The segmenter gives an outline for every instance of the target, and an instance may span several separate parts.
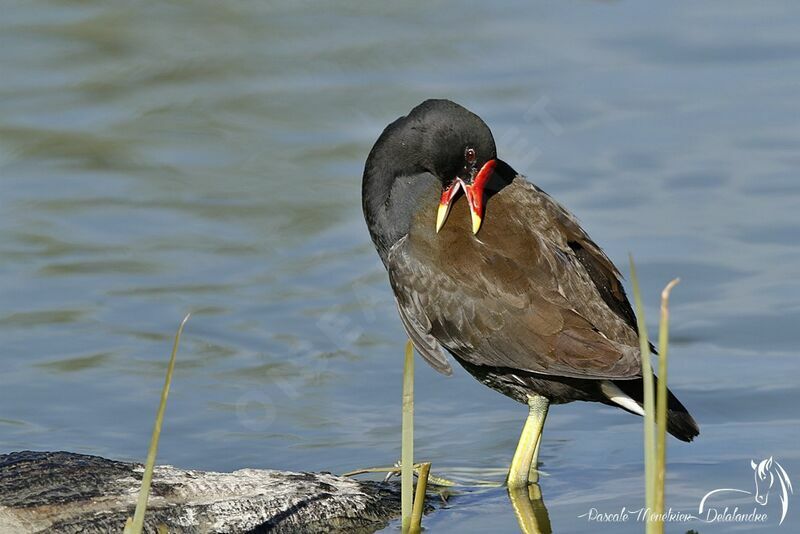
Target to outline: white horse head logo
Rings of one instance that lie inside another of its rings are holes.
[[[754,472],[755,486],[755,492],[731,488],[720,488],[707,493],[700,502],[699,513],[703,514],[708,497],[721,492],[732,492],[753,495],[756,503],[762,506],[767,505],[770,492],[778,481],[780,493],[779,497],[781,504],[781,515],[780,524],[784,522],[788,509],[788,499],[793,490],[789,476],[783,468],[772,456],[757,463],[751,459],[751,466]]]
[[[777,480],[780,485],[780,493],[779,497],[781,502],[782,512],[781,523],[788,510],[788,495],[794,491],[787,473],[778,462],[773,459],[772,456],[757,463],[751,459],[751,466],[754,471],[755,485],[755,501],[762,506],[768,504],[769,493]]]

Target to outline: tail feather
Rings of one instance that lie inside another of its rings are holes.
[[[608,398],[628,411],[641,415],[643,414],[643,379],[634,380],[605,381],[601,386],[602,391]],[[673,393],[668,390],[667,413],[667,431],[681,441],[690,442],[699,434],[699,426],[683,405]],[[654,377],[654,384],[658,384],[658,378]]]

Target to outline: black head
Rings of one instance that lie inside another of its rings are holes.
[[[470,206],[475,201],[481,205],[482,185],[477,187],[482,175],[491,174],[497,156],[495,143],[490,129],[482,119],[465,108],[449,100],[426,100],[411,111],[407,116],[399,118],[385,129],[372,149],[366,163],[362,186],[362,200],[366,220],[379,251],[403,235],[414,209],[414,203],[424,186],[428,188],[432,179],[439,182],[442,203],[437,229],[443,224],[453,197],[462,188],[470,198]],[[479,228],[482,206],[476,205],[473,215],[474,232]]]
[[[496,148],[493,136],[489,128],[482,119],[465,108],[449,100],[427,100],[413,109],[405,119],[405,127],[397,134],[400,141],[416,147],[415,156],[406,164],[406,169],[415,172],[422,170],[429,172],[440,179],[445,186],[451,183],[457,176],[468,177],[468,171],[474,167],[480,168],[486,161],[496,158]]]

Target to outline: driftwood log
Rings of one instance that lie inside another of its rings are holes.
[[[145,526],[145,531],[154,533],[164,524],[170,533],[258,533],[373,532],[385,526],[391,518],[399,516],[399,493],[397,485],[358,481],[326,473],[303,473],[267,470],[245,469],[227,473],[194,471],[162,466],[155,469]],[[0,533],[52,532],[57,533],[102,533],[122,531],[126,518],[133,515],[143,471],[141,464],[114,461],[98,457],[64,452],[39,452],[23,451],[0,456]]]

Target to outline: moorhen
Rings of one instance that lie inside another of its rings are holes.
[[[530,407],[529,413],[509,471],[508,486],[519,487],[538,480],[536,469],[541,432],[549,405],[577,401],[593,401],[615,406],[643,416],[643,381],[636,319],[621,282],[619,271],[567,210],[497,157],[493,135],[483,120],[463,107],[449,100],[427,100],[385,128],[366,159],[362,188],[363,211],[371,238],[388,273],[402,323],[417,351],[437,372],[453,373],[446,352],[482,383]],[[671,391],[668,400],[668,432],[680,440],[691,441],[699,432],[697,424]]]

